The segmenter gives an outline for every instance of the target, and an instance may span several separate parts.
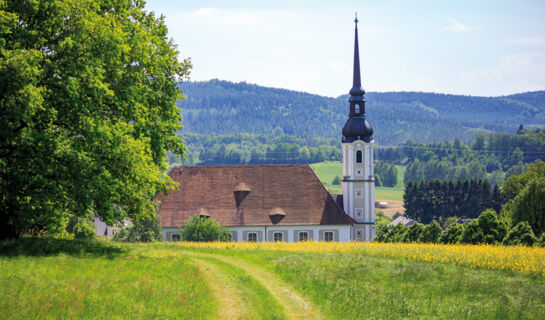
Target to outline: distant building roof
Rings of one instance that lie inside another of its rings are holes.
[[[398,217],[388,224],[389,225],[394,226],[401,223],[402,224],[405,226],[410,226],[415,224],[416,222],[415,220],[402,216],[398,216]]]
[[[170,177],[179,184],[178,190],[172,190],[161,202],[158,212],[162,227],[180,227],[191,217],[206,212],[206,215],[218,221],[221,225],[230,226],[275,225],[302,225],[306,224],[327,225],[350,224],[355,223],[338,205],[308,165],[248,165],[244,166],[200,166],[176,167],[170,172]]]

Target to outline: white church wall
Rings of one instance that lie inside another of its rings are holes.
[[[321,234],[323,238],[324,232],[331,231],[334,233],[334,241],[345,242],[351,241],[351,225],[305,225],[287,226],[281,225],[283,226],[237,226],[229,227],[232,234],[232,241],[239,242],[246,242],[248,234],[252,232],[257,233],[257,242],[266,241],[270,242],[273,241],[272,237],[275,232],[282,232],[284,239],[283,241],[290,242],[298,242],[298,232],[309,232],[309,240],[323,241],[320,237]],[[162,229],[163,241],[171,241],[173,235],[180,234],[182,228],[168,227]]]

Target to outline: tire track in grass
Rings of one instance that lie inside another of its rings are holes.
[[[199,269],[203,271],[203,276],[210,286],[218,304],[218,318],[227,320],[236,319],[243,319],[242,314],[244,312],[245,308],[241,298],[237,293],[232,282],[221,273],[214,264],[206,261],[194,259],[194,262]]]
[[[277,276],[255,265],[240,259],[233,257],[183,250],[188,256],[199,257],[206,257],[218,260],[236,267],[242,270],[247,274],[259,282],[262,286],[268,290],[271,295],[282,307],[288,319],[326,319],[313,304],[302,296],[292,287]]]
[[[209,257],[192,257],[191,259],[197,263],[204,264],[208,264],[211,275],[214,280],[219,274],[223,279],[223,285],[231,285],[235,292],[231,294],[236,294],[242,302],[238,307],[238,315],[237,319],[251,319],[274,320],[287,319],[282,306],[278,302],[265,287],[264,287],[255,279],[247,274],[239,268],[229,263],[224,262],[218,259]],[[221,309],[219,316],[222,315]],[[219,303],[225,303],[223,300]]]

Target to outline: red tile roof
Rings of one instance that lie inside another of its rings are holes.
[[[182,226],[190,217],[204,213],[226,226],[277,225],[301,225],[306,224],[325,225],[350,224],[355,223],[337,204],[308,165],[249,165],[245,166],[208,166],[176,167],[170,172],[170,177],[179,184],[178,190],[170,191],[160,204],[158,213],[163,227],[173,227]]]

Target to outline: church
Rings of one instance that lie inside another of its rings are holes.
[[[366,117],[364,91],[361,85],[357,22],[356,18],[353,72],[353,85],[349,93],[349,113],[348,118],[342,130],[342,195],[331,195],[308,165],[256,165],[234,166],[184,166],[174,168],[170,174],[171,179],[179,183],[179,188],[172,191],[162,199],[158,209],[164,241],[180,241],[180,230],[188,219],[196,215],[214,219],[231,230],[231,240],[241,242],[285,241],[294,242],[311,240],[320,241],[371,241],[376,233],[374,206],[375,181],[373,171],[373,130]]]

